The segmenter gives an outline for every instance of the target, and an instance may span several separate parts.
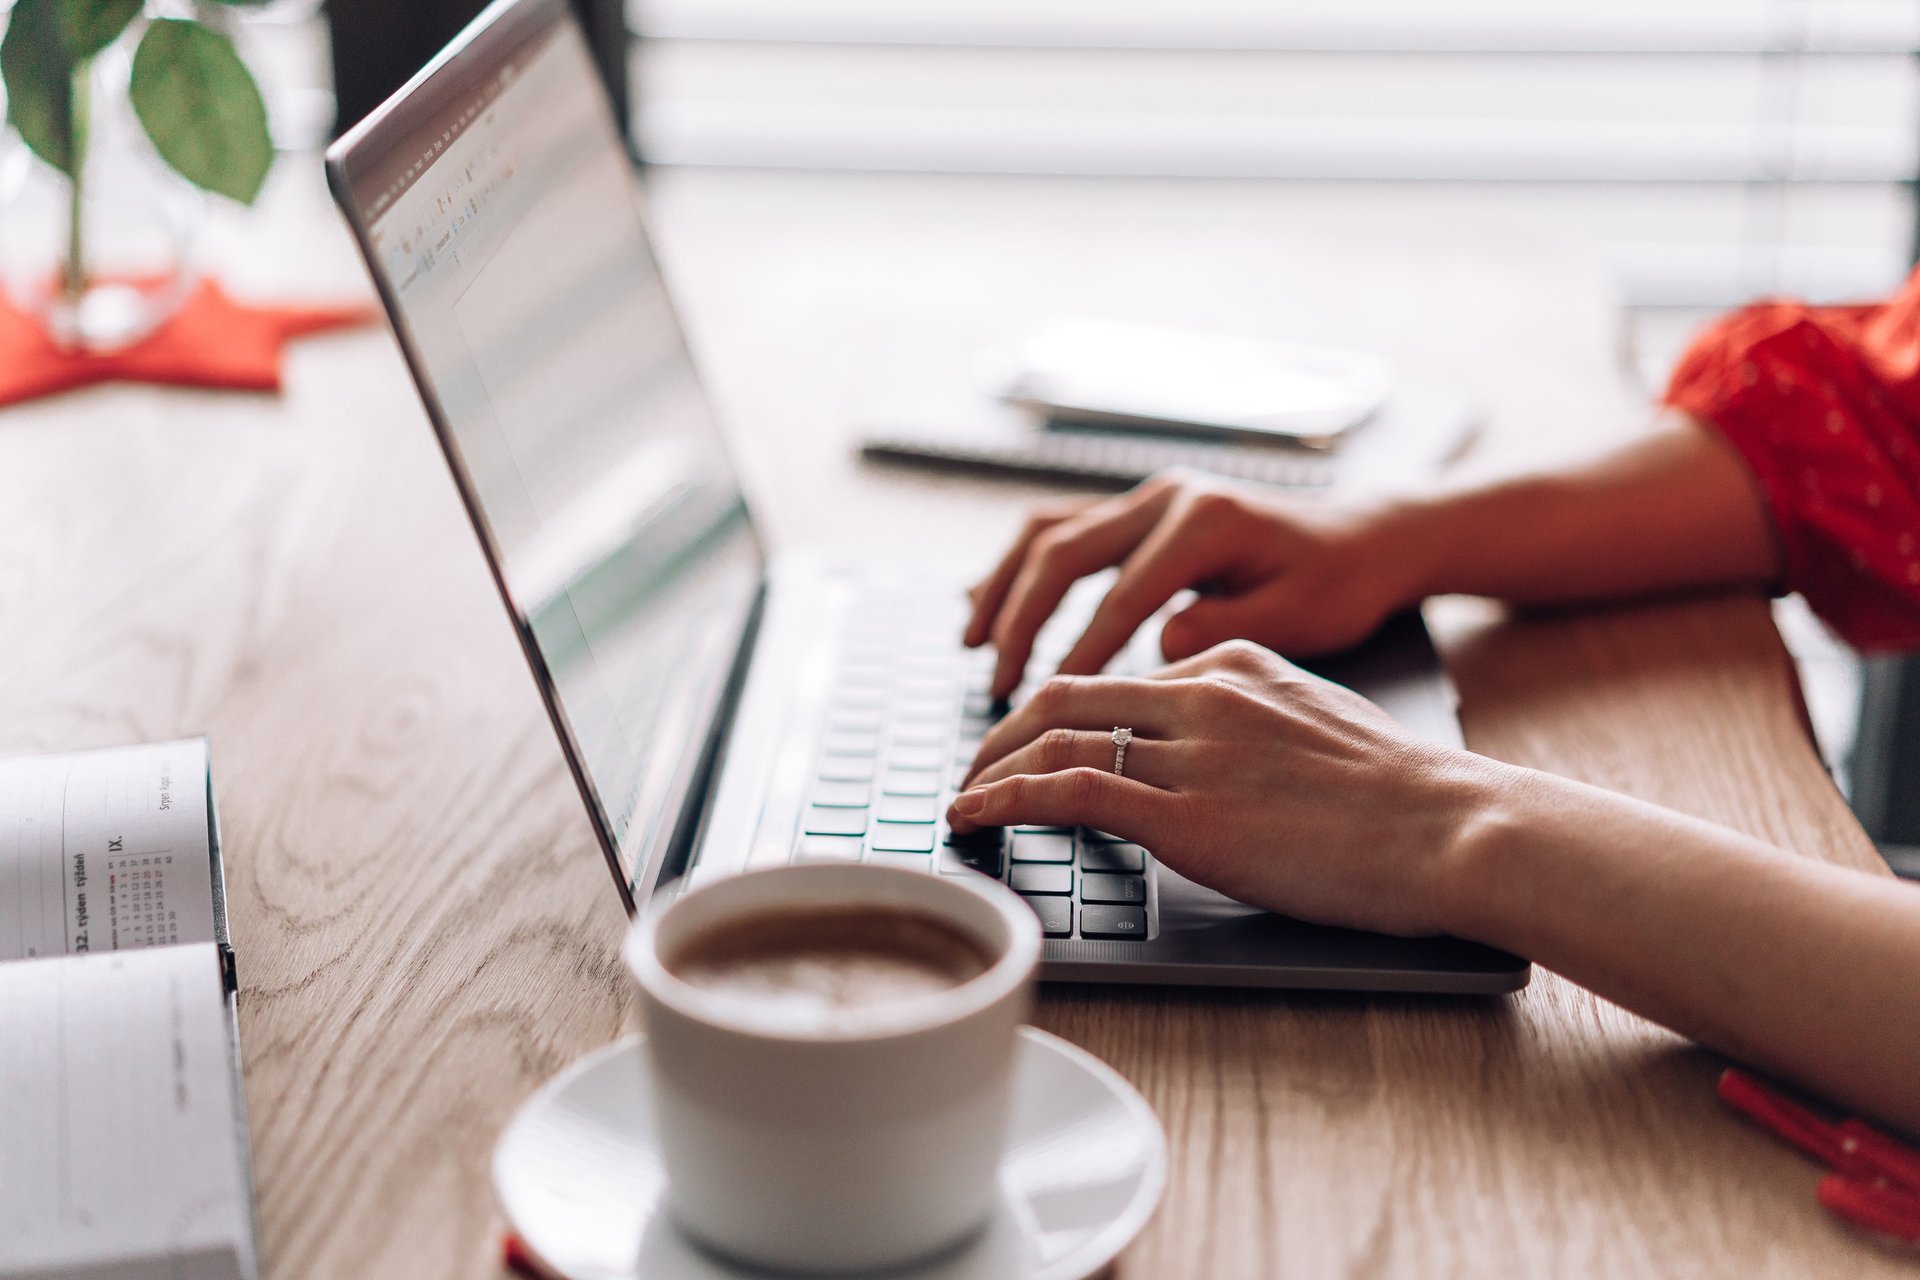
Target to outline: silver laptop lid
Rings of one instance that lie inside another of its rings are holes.
[[[498,0],[426,70],[328,152],[329,179],[358,236],[629,907],[688,828],[698,773],[762,579],[762,553],[641,224],[632,170],[584,40],[564,0]]]

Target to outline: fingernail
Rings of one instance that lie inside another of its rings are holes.
[[[953,803],[954,810],[961,815],[970,817],[978,814],[986,808],[987,798],[983,789],[976,789],[961,793]]]

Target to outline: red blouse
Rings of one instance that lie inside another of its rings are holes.
[[[1713,322],[1696,340],[1673,373],[1665,402],[1720,431],[1744,457],[1765,496],[1782,548],[1784,585],[1799,592],[1836,631],[1861,650],[1920,649],[1920,269],[1890,300],[1874,304],[1817,307],[1789,301],[1762,301]]]

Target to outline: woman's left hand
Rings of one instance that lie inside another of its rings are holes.
[[[1409,935],[1449,932],[1452,855],[1472,819],[1491,803],[1505,766],[1414,737],[1369,701],[1247,642],[1235,640],[1163,669],[1149,678],[1055,677],[989,732],[949,817],[956,831],[1021,824],[1085,825],[1137,841],[1178,872],[1242,901],[1311,921]],[[1115,726],[1132,728],[1122,776],[1113,773]]]

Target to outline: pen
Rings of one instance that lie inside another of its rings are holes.
[[[1907,1245],[1920,1245],[1920,1153],[1858,1120],[1829,1121],[1744,1072],[1731,1067],[1722,1073],[1716,1090],[1723,1102],[1833,1170],[1819,1182],[1817,1198],[1830,1212],[1853,1225]]]
[[[552,1280],[551,1273],[539,1263],[523,1241],[516,1233],[508,1232],[503,1235],[501,1242],[501,1261],[504,1269],[527,1280]]]

